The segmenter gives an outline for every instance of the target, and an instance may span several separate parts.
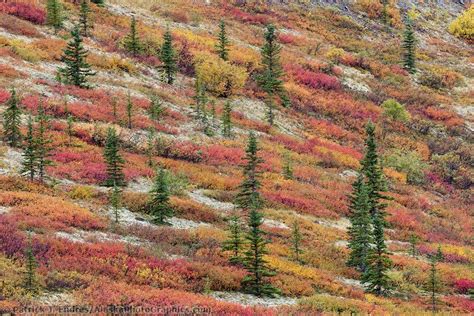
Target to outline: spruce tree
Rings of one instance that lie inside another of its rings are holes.
[[[261,50],[262,60],[262,64],[264,68],[263,73],[261,73],[257,80],[260,86],[267,94],[270,99],[277,94],[280,98],[284,106],[289,106],[289,100],[283,85],[282,77],[284,73],[280,63],[280,55],[281,47],[277,42],[277,34],[274,25],[269,24],[264,35],[265,39],[265,43]],[[272,105],[272,101],[267,104]]]
[[[155,95],[152,95],[150,99],[150,103],[149,114],[150,118],[157,121],[161,119],[162,116],[165,111],[163,107],[162,101]]]
[[[294,175],[293,174],[293,169],[291,157],[289,153],[287,152],[286,152],[283,158],[283,162],[282,173],[285,179],[290,180],[288,179],[293,179]]]
[[[86,61],[86,58],[89,52],[83,47],[82,38],[79,31],[79,27],[77,24],[71,32],[72,38],[65,49],[61,60],[65,63],[65,67],[59,69],[59,73],[64,77],[66,83],[74,85],[84,89],[89,87],[86,77],[95,75],[90,66]]]
[[[258,191],[260,187],[260,183],[259,179],[260,173],[258,170],[259,165],[262,161],[262,159],[258,157],[258,143],[254,132],[250,132],[247,145],[245,158],[246,164],[243,171],[244,180],[239,187],[239,191],[235,200],[236,205],[240,208],[248,211],[252,206],[258,209],[262,206],[263,202]]]
[[[153,159],[155,152],[155,132],[153,128],[154,127],[150,127],[148,131],[147,140],[146,157],[147,155],[147,164],[149,167],[153,167],[154,163],[153,164]]]
[[[90,10],[88,2],[90,0],[82,0],[80,4],[79,21],[80,30],[81,34],[83,37],[87,37],[89,34],[89,30],[91,27],[91,23],[89,18]]]
[[[160,50],[160,59],[163,64],[162,68],[163,68],[165,75],[166,82],[171,85],[174,81],[177,70],[178,70],[177,65],[177,60],[175,51],[173,47],[171,31],[168,28],[165,33],[163,38],[164,42]]]
[[[142,49],[142,45],[138,36],[136,26],[136,20],[134,16],[132,16],[131,21],[129,34],[125,37],[124,42],[124,46],[128,52],[130,52],[133,56],[137,56],[141,53]]]
[[[91,2],[97,4],[99,6],[104,6],[105,4],[105,0],[91,0]]]
[[[39,105],[37,120],[38,124],[38,131],[37,136],[35,140],[36,144],[36,157],[37,161],[39,181],[43,182],[45,177],[45,168],[53,163],[49,158],[51,149],[50,144],[52,141],[47,137],[46,132],[50,128],[49,124],[50,118],[46,115],[43,105]]]
[[[37,156],[36,154],[37,144],[34,137],[33,120],[31,116],[29,116],[27,126],[27,134],[25,140],[25,147],[22,155],[23,157],[21,174],[27,176],[32,182],[36,174],[37,168]]]
[[[264,237],[264,233],[260,227],[263,222],[263,215],[258,210],[258,202],[253,198],[249,206],[250,210],[248,222],[248,226],[249,230],[246,236],[248,247],[244,254],[244,266],[249,273],[242,281],[243,289],[248,293],[258,296],[270,296],[272,297],[280,293],[278,289],[274,287],[268,282],[267,278],[276,274],[270,270],[264,257],[267,253],[266,246],[268,242]]]
[[[232,107],[230,103],[231,102],[226,101],[224,105],[224,106],[222,114],[222,135],[227,138],[231,138],[232,136]]]
[[[109,197],[109,203],[112,208],[114,215],[114,220],[115,224],[119,224],[119,211],[121,204],[121,191],[119,186],[115,185],[114,185],[110,192]]]
[[[28,242],[27,247],[25,251],[26,266],[26,270],[23,285],[23,287],[29,294],[34,295],[38,294],[39,290],[39,285],[37,279],[36,273],[36,269],[38,265],[35,257],[33,251],[32,243],[31,238],[31,234],[29,231],[28,238]]]
[[[413,234],[411,234],[409,238],[410,247],[410,251],[409,252],[412,257],[416,257],[417,253],[416,245],[417,245],[419,238],[417,235]]]
[[[229,50],[228,45],[229,47],[230,42],[228,39],[226,31],[226,26],[224,20],[221,20],[219,24],[219,32],[217,38],[218,42],[216,45],[216,51],[220,58],[226,61],[228,60],[228,56]]]
[[[119,152],[119,141],[118,137],[114,128],[109,127],[107,132],[107,136],[103,155],[105,161],[107,165],[107,178],[104,184],[109,187],[118,186],[125,186],[125,178],[122,170],[123,168],[124,160]]]
[[[433,312],[435,313],[437,309],[436,304],[437,306],[437,298],[436,296],[438,291],[440,287],[440,282],[439,278],[437,274],[437,265],[438,259],[436,255],[434,255],[430,257],[430,273],[428,281],[426,285],[426,289],[430,292],[431,307]]]
[[[372,222],[372,241],[375,245],[370,249],[367,261],[368,265],[363,275],[363,279],[367,284],[367,291],[379,295],[386,294],[389,288],[389,279],[387,275],[387,271],[391,265],[391,261],[388,256],[385,242],[384,233],[387,223],[385,219],[385,214],[384,209],[387,205],[382,201],[389,199],[380,193],[386,191],[386,186],[379,160],[375,135],[375,127],[370,120],[366,127],[367,137],[365,143],[365,154],[361,164],[362,165],[361,172],[365,177],[365,184],[367,188],[367,195],[368,207]]]
[[[302,236],[300,230],[299,223],[295,220],[292,227],[292,235],[291,240],[292,244],[291,249],[293,253],[293,255],[296,261],[302,263],[301,256],[304,252],[301,247]]]
[[[47,8],[47,23],[48,25],[53,27],[55,32],[56,34],[58,30],[62,28],[63,24],[63,19],[62,6],[60,2],[60,0],[48,0],[47,3],[46,10]]]
[[[169,195],[170,197],[169,187],[164,169],[160,168],[156,175],[153,189],[150,192],[150,200],[148,206],[149,213],[153,216],[153,222],[157,224],[167,224],[166,219],[173,216],[173,210],[169,202]]]
[[[67,117],[67,128],[68,142],[68,146],[71,146],[72,144],[72,139],[74,135],[74,119],[72,115],[70,113]]]
[[[21,139],[20,124],[21,126],[21,111],[19,107],[19,100],[16,94],[16,90],[12,88],[10,97],[6,103],[7,108],[3,113],[3,137],[5,142],[9,145],[13,147],[17,147],[20,145]]]
[[[232,252],[232,257],[228,260],[233,264],[241,264],[243,259],[242,258],[242,251],[244,243],[242,236],[242,224],[240,218],[237,214],[233,214],[235,215],[230,216],[228,220],[228,224],[229,236],[227,240],[223,244],[223,250]]]
[[[404,50],[403,59],[403,63],[404,67],[409,73],[414,74],[416,73],[416,40],[414,31],[413,26],[413,22],[408,15],[405,18],[405,26],[403,42],[402,46]]]
[[[127,119],[127,127],[130,129],[132,129],[132,116],[133,104],[131,98],[130,92],[129,91],[128,95],[126,107]]]
[[[350,255],[347,264],[358,269],[360,271],[365,272],[367,268],[369,252],[371,248],[372,238],[371,234],[372,230],[368,198],[367,186],[365,185],[363,175],[359,174],[358,178],[353,184],[353,191],[349,199],[350,203],[349,207],[350,211],[350,219],[351,225],[348,230],[349,240],[348,248],[350,249]]]
[[[373,219],[373,240],[374,246],[369,251],[367,261],[368,265],[362,277],[363,282],[366,283],[366,291],[378,295],[383,295],[387,294],[390,288],[390,280],[387,274],[387,270],[389,270],[391,266],[391,261],[388,255],[384,237],[384,224],[383,215],[377,212]]]

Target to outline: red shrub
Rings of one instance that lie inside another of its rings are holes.
[[[9,14],[13,15],[25,20],[38,24],[44,24],[46,19],[46,14],[44,10],[32,4],[13,2],[6,3],[0,3],[0,11]]]
[[[461,294],[468,294],[468,293],[470,289],[474,289],[474,280],[466,279],[459,279],[454,282],[454,286],[457,292]]]
[[[5,102],[9,99],[11,95],[9,91],[2,89],[0,89],[0,104],[4,103]]]
[[[296,42],[297,38],[294,36],[290,34],[279,34],[278,39],[279,42],[283,44],[294,44]]]
[[[324,73],[319,72],[315,72],[308,70],[295,66],[290,67],[286,67],[286,70],[293,75],[294,79],[298,82],[307,86],[314,89],[334,90],[338,90],[342,87],[339,81],[336,77],[328,75]]]
[[[244,154],[242,148],[231,148],[215,144],[217,145],[212,145],[208,147],[204,150],[207,160],[210,164],[219,165],[223,164],[225,165],[229,164],[234,165],[238,165],[242,163],[242,158]]]

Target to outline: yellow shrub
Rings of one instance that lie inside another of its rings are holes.
[[[95,54],[90,54],[87,59],[90,64],[99,68],[110,71],[123,71],[132,74],[136,73],[137,71],[136,67],[128,60],[120,57],[121,56],[115,55],[111,56],[111,57],[103,55]]]
[[[197,77],[200,82],[206,86],[207,90],[217,96],[222,96],[227,97],[236,93],[243,87],[247,79],[248,75],[245,69],[241,67],[235,66],[213,55],[204,53],[196,56],[195,60]]]
[[[474,40],[474,5],[471,5],[469,9],[464,12],[450,24],[448,29],[450,33],[456,36],[469,40]]]
[[[360,0],[356,2],[356,8],[367,13],[367,15],[371,18],[377,18],[381,15],[383,8],[383,7],[382,3],[378,0]]]
[[[343,49],[339,48],[332,48],[325,54],[326,58],[335,63],[339,62],[341,57],[345,54],[345,51]]]
[[[0,41],[0,47],[9,47],[12,52],[24,60],[32,63],[37,62],[42,59],[46,59],[48,55],[44,52],[35,48],[35,47],[20,40],[16,39],[10,40],[1,36]]]
[[[94,194],[94,190],[92,187],[86,186],[75,186],[69,194],[69,196],[73,199],[88,199],[92,198]]]

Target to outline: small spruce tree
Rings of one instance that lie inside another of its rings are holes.
[[[32,182],[34,179],[36,174],[37,168],[37,156],[36,154],[37,144],[35,140],[34,135],[33,120],[31,116],[29,116],[27,126],[27,134],[25,140],[25,147],[22,155],[23,157],[21,174],[27,176]]]
[[[114,128],[109,127],[107,132],[107,136],[103,155],[105,161],[107,165],[107,178],[105,182],[105,186],[111,187],[116,186],[125,186],[125,178],[122,170],[123,168],[124,160],[119,152],[119,141],[118,137]]]
[[[68,146],[70,146],[72,145],[72,141],[74,134],[74,119],[72,115],[70,113],[67,117],[67,128],[68,142]]]
[[[222,249],[225,251],[231,251],[232,255],[229,260],[233,264],[242,264],[242,253],[244,241],[242,237],[243,232],[242,231],[242,225],[240,217],[236,214],[233,215],[228,218],[228,225],[229,235],[228,240],[224,241]]]
[[[291,157],[288,151],[284,154],[283,161],[282,173],[285,179],[290,180],[288,179],[293,179],[294,175],[293,174],[293,169]]]
[[[412,257],[416,257],[417,253],[417,251],[416,246],[419,240],[419,238],[417,235],[413,234],[411,234],[409,238],[410,248],[409,253]]]
[[[152,95],[150,99],[150,103],[149,114],[150,118],[154,120],[160,120],[165,111],[163,107],[163,103],[162,102],[156,95]]]
[[[147,155],[147,164],[149,167],[153,167],[154,164],[153,159],[155,152],[155,129],[154,131],[153,127],[150,127],[148,131],[147,140],[146,157]]]
[[[109,203],[111,207],[114,214],[114,220],[115,224],[119,224],[119,210],[121,206],[121,191],[119,186],[115,185],[114,185],[109,194]]]
[[[19,107],[19,100],[16,93],[16,89],[12,89],[10,97],[6,103],[7,108],[3,113],[3,137],[5,142],[9,145],[13,147],[17,147],[20,145],[21,139],[20,124],[21,126],[21,111]]]
[[[37,121],[38,125],[38,130],[37,135],[35,139],[36,145],[36,155],[38,170],[38,176],[40,181],[43,182],[45,178],[45,168],[53,163],[48,158],[52,149],[50,145],[52,141],[47,137],[46,133],[50,126],[49,124],[50,120],[49,116],[45,112],[44,107],[40,104],[38,111]]]
[[[437,274],[437,267],[438,259],[436,255],[432,255],[430,258],[430,272],[427,284],[426,283],[426,288],[429,292],[430,294],[431,306],[433,313],[435,313],[437,309],[437,292],[439,291],[440,287],[440,280]]]
[[[129,34],[125,37],[124,42],[124,46],[128,52],[130,52],[133,56],[137,56],[141,53],[142,49],[142,45],[139,38],[136,26],[136,20],[134,16],[132,16],[130,26],[130,30]]]
[[[60,0],[48,0],[47,3],[46,10],[47,8],[47,25],[51,26],[55,29],[54,30],[56,34],[58,30],[62,28],[63,24],[63,19],[62,6],[60,2]]]
[[[173,210],[169,202],[170,193],[169,190],[169,186],[165,172],[164,168],[160,168],[157,173],[155,178],[155,182],[153,188],[150,192],[150,200],[148,206],[149,213],[154,217],[153,222],[157,224],[167,224],[167,218],[173,216]]]
[[[276,95],[280,96],[283,105],[287,107],[290,106],[289,100],[286,92],[283,86],[283,82],[281,78],[284,73],[280,63],[280,55],[281,47],[277,41],[277,34],[275,26],[269,23],[264,36],[265,40],[265,45],[261,48],[262,62],[264,69],[257,79],[257,81],[260,86],[267,94],[269,98],[273,98]],[[272,103],[268,103],[269,105],[273,105]]]
[[[89,16],[90,12],[89,4],[88,1],[90,0],[82,0],[80,4],[79,21],[80,30],[81,34],[83,37],[87,37],[89,35],[89,31],[91,28],[91,24]]]
[[[168,84],[172,84],[174,81],[177,70],[178,70],[177,65],[177,60],[175,51],[173,47],[173,41],[171,32],[168,28],[164,35],[164,41],[161,47],[160,52],[160,59],[163,64],[162,68],[163,68],[165,75],[165,80]]]
[[[31,232],[29,232],[28,237],[28,243],[25,251],[26,269],[23,285],[23,287],[29,294],[34,295],[38,294],[39,290],[39,285],[36,274],[36,269],[38,265],[35,257],[33,251],[31,236]]]
[[[262,159],[258,157],[258,143],[254,132],[250,132],[247,145],[245,158],[246,164],[243,169],[244,180],[239,187],[239,191],[236,197],[235,202],[238,207],[244,210],[248,211],[251,206],[258,208],[260,208],[263,203],[262,199],[258,190],[260,187],[260,181],[259,179],[260,173],[258,169],[259,165],[262,161]]]
[[[416,40],[414,31],[413,26],[413,22],[407,14],[404,21],[405,26],[403,42],[402,46],[404,50],[403,59],[403,66],[409,73],[414,74],[416,73]]]
[[[301,255],[304,253],[301,246],[302,239],[302,235],[300,231],[299,223],[295,220],[293,223],[292,230],[292,237],[291,239],[292,245],[291,249],[293,253],[294,259],[298,262],[302,263]]]
[[[350,253],[347,264],[358,269],[360,271],[365,272],[368,264],[368,257],[372,242],[372,238],[371,231],[372,231],[367,189],[362,174],[359,174],[358,178],[353,184],[353,190],[351,195],[349,198],[350,203],[349,207],[350,211],[350,221],[351,225],[348,230],[349,238],[348,246]]]
[[[226,26],[224,20],[221,20],[219,24],[219,32],[217,38],[218,41],[216,45],[216,51],[220,58],[226,61],[228,60],[229,49],[228,47],[230,43],[230,42],[227,36],[226,30]]]
[[[267,278],[275,275],[275,273],[268,268],[267,263],[263,256],[267,254],[266,246],[268,242],[264,237],[264,233],[260,227],[263,222],[263,216],[258,209],[258,204],[254,197],[249,206],[250,210],[248,222],[248,226],[249,230],[246,236],[248,247],[244,254],[244,266],[249,273],[242,281],[242,285],[244,290],[249,293],[258,296],[268,296],[273,297],[281,293],[278,289],[274,287],[268,282]]]
[[[64,68],[60,68],[59,72],[61,75],[61,80],[65,79],[65,83],[74,85],[83,88],[89,88],[87,77],[95,75],[90,66],[86,61],[88,51],[83,46],[78,24],[76,25],[71,32],[72,38],[65,49],[61,59],[65,66]]]
[[[231,138],[232,136],[232,107],[229,101],[224,102],[224,106],[222,114],[222,135],[227,138]]]
[[[131,98],[130,92],[129,91],[128,95],[126,107],[127,119],[127,127],[130,129],[132,129],[132,120],[133,108],[133,104]]]

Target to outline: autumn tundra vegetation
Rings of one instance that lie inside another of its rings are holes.
[[[0,311],[7,313],[34,306],[156,307],[171,314],[183,312],[214,315],[309,315],[324,314],[372,315],[474,314],[473,176],[473,5],[447,1],[437,4],[409,1],[313,1],[59,0],[9,0],[0,2]]]

